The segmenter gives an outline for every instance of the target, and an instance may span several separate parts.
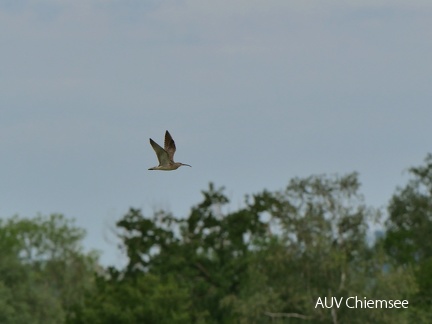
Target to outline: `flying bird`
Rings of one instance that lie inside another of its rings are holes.
[[[187,166],[192,167],[189,165],[178,162],[174,162],[173,158],[175,153],[176,149],[175,143],[168,131],[166,131],[165,135],[164,148],[163,148],[150,138],[150,143],[154,150],[157,156],[160,165],[147,169],[150,170],[158,170],[169,171],[178,169],[181,166]]]

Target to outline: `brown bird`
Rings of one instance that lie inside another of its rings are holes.
[[[150,138],[150,143],[154,150],[157,156],[160,165],[147,169],[150,170],[158,170],[169,171],[178,169],[181,166],[187,166],[192,167],[189,165],[178,162],[174,162],[173,158],[175,153],[176,149],[175,143],[168,131],[166,131],[165,136],[164,148],[163,148]]]

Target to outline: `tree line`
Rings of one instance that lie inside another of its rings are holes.
[[[162,210],[146,217],[140,209],[130,208],[116,224],[117,232],[129,261],[123,269],[100,266],[97,252],[84,252],[82,245],[86,231],[77,227],[72,220],[58,214],[27,219],[16,216],[0,221],[0,323],[96,323],[367,323],[432,323],[432,154],[428,154],[421,166],[410,168],[410,178],[404,186],[396,189],[387,206],[387,212],[368,206],[361,195],[358,173],[342,175],[319,175],[291,179],[283,191],[264,191],[245,196],[243,207],[228,212],[229,201],[222,189],[210,184],[202,193],[202,201],[192,207],[188,216],[182,218]],[[354,295],[362,299],[409,300],[409,308],[389,309],[382,308],[370,309],[339,307],[316,307],[317,300],[349,298]],[[370,236],[372,224],[381,224],[383,231],[374,236]]]

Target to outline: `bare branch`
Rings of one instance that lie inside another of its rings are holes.
[[[205,267],[198,262],[196,262],[193,264],[207,280],[208,282],[217,287],[221,287],[220,286],[217,282],[214,281],[212,277],[209,273],[205,268]]]
[[[296,313],[278,313],[264,312],[264,314],[268,316],[273,318],[280,317],[289,317],[287,318],[293,317],[301,319],[308,320],[312,319],[312,316],[308,316]]]
[[[336,311],[333,307],[331,310],[331,312],[333,323],[334,324],[338,324],[337,315]]]

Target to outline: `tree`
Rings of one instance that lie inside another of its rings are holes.
[[[268,323],[278,321],[301,322],[308,320],[319,323],[362,322],[398,323],[408,322],[407,312],[383,309],[370,312],[343,307],[330,309],[314,308],[318,297],[331,297],[366,296],[370,299],[400,299],[415,292],[416,288],[411,270],[393,266],[392,261],[380,246],[372,246],[367,239],[368,224],[379,216],[378,212],[366,206],[360,193],[357,174],[353,173],[342,177],[313,176],[305,179],[293,179],[284,191],[272,193],[266,190],[245,198],[245,206],[234,212],[223,212],[228,201],[222,189],[217,189],[211,184],[203,194],[203,201],[193,207],[187,218],[178,218],[162,211],[156,213],[150,218],[146,218],[139,209],[131,209],[117,224],[124,249],[130,259],[128,265],[120,271],[111,270],[98,278],[98,288],[87,296],[86,301],[77,313],[76,323],[98,322],[102,318],[104,323],[134,323],[166,321],[170,323]],[[169,300],[166,291],[178,291]]]
[[[249,264],[248,277],[239,294],[228,296],[224,299],[224,304],[232,307],[243,323],[263,323],[263,314],[271,320],[285,320],[289,318],[290,322],[302,322],[309,319],[315,322],[349,323],[377,322],[384,323],[403,322],[402,312],[389,312],[385,309],[368,312],[358,309],[337,308],[327,309],[315,307],[318,297],[335,297],[366,296],[370,299],[398,299],[411,293],[415,288],[412,284],[412,273],[393,268],[385,272],[385,267],[390,261],[381,249],[376,249],[368,244],[367,235],[368,224],[378,219],[380,214],[364,204],[362,196],[358,193],[359,185],[356,173],[342,177],[314,176],[304,179],[293,179],[284,191],[274,193],[264,192],[254,196],[248,208],[266,213],[272,233],[259,246]]]
[[[410,169],[411,178],[403,188],[398,188],[391,200],[388,207],[389,218],[386,223],[386,235],[384,238],[383,243],[388,253],[401,265],[408,267],[413,266],[415,270],[416,278],[419,289],[413,301],[417,308],[424,310],[430,310],[432,305],[432,191],[432,154],[427,154],[424,165]],[[429,323],[432,321],[432,316],[430,313],[427,318]]]
[[[94,272],[96,268],[97,255],[93,252],[86,254],[82,252],[81,242],[85,234],[83,230],[74,226],[73,222],[58,214],[54,214],[48,217],[39,216],[33,219],[20,218],[16,216],[4,221],[0,221],[0,248],[2,252],[0,256],[0,311],[0,323],[64,323],[72,306],[81,302],[86,288],[92,285]]]
[[[111,323],[115,324],[144,323],[182,323],[187,324],[191,322],[187,310],[190,304],[187,291],[183,288],[170,276],[164,279],[150,274],[124,277],[116,269],[110,268],[107,274],[108,278],[102,276],[98,277],[96,285],[97,289],[97,294],[90,293],[85,307],[78,307],[74,318],[69,321],[72,323],[85,323],[104,324]]]
[[[129,260],[127,267],[119,276],[110,274],[107,279],[101,279],[106,286],[125,285],[130,284],[135,285],[135,281],[146,281],[146,277],[157,278],[156,282],[177,282],[179,290],[184,291],[190,303],[186,303],[188,316],[181,316],[176,319],[169,317],[174,312],[166,313],[166,303],[159,303],[159,312],[168,316],[167,321],[171,323],[181,322],[181,318],[187,318],[189,322],[215,323],[228,321],[231,315],[229,310],[220,307],[220,301],[226,294],[237,292],[241,283],[242,275],[247,267],[248,242],[244,241],[244,235],[248,233],[253,236],[263,234],[265,229],[256,217],[247,211],[241,211],[225,216],[219,210],[229,201],[222,193],[222,189],[216,190],[210,185],[209,190],[203,193],[204,201],[192,208],[190,216],[186,219],[176,219],[172,215],[162,212],[156,213],[152,219],[145,219],[140,210],[132,209],[117,223]],[[152,295],[148,294],[135,295],[136,300],[130,300],[129,305],[149,303]],[[93,318],[102,317],[102,310],[89,303],[87,307],[92,308]],[[83,323],[91,317],[83,315],[77,323]],[[141,319],[138,315],[130,322],[138,323]],[[112,317],[105,322],[113,322],[119,318]],[[146,320],[152,317],[151,313],[146,313]],[[116,308],[115,296],[111,307]],[[99,294],[107,290],[100,288]]]

